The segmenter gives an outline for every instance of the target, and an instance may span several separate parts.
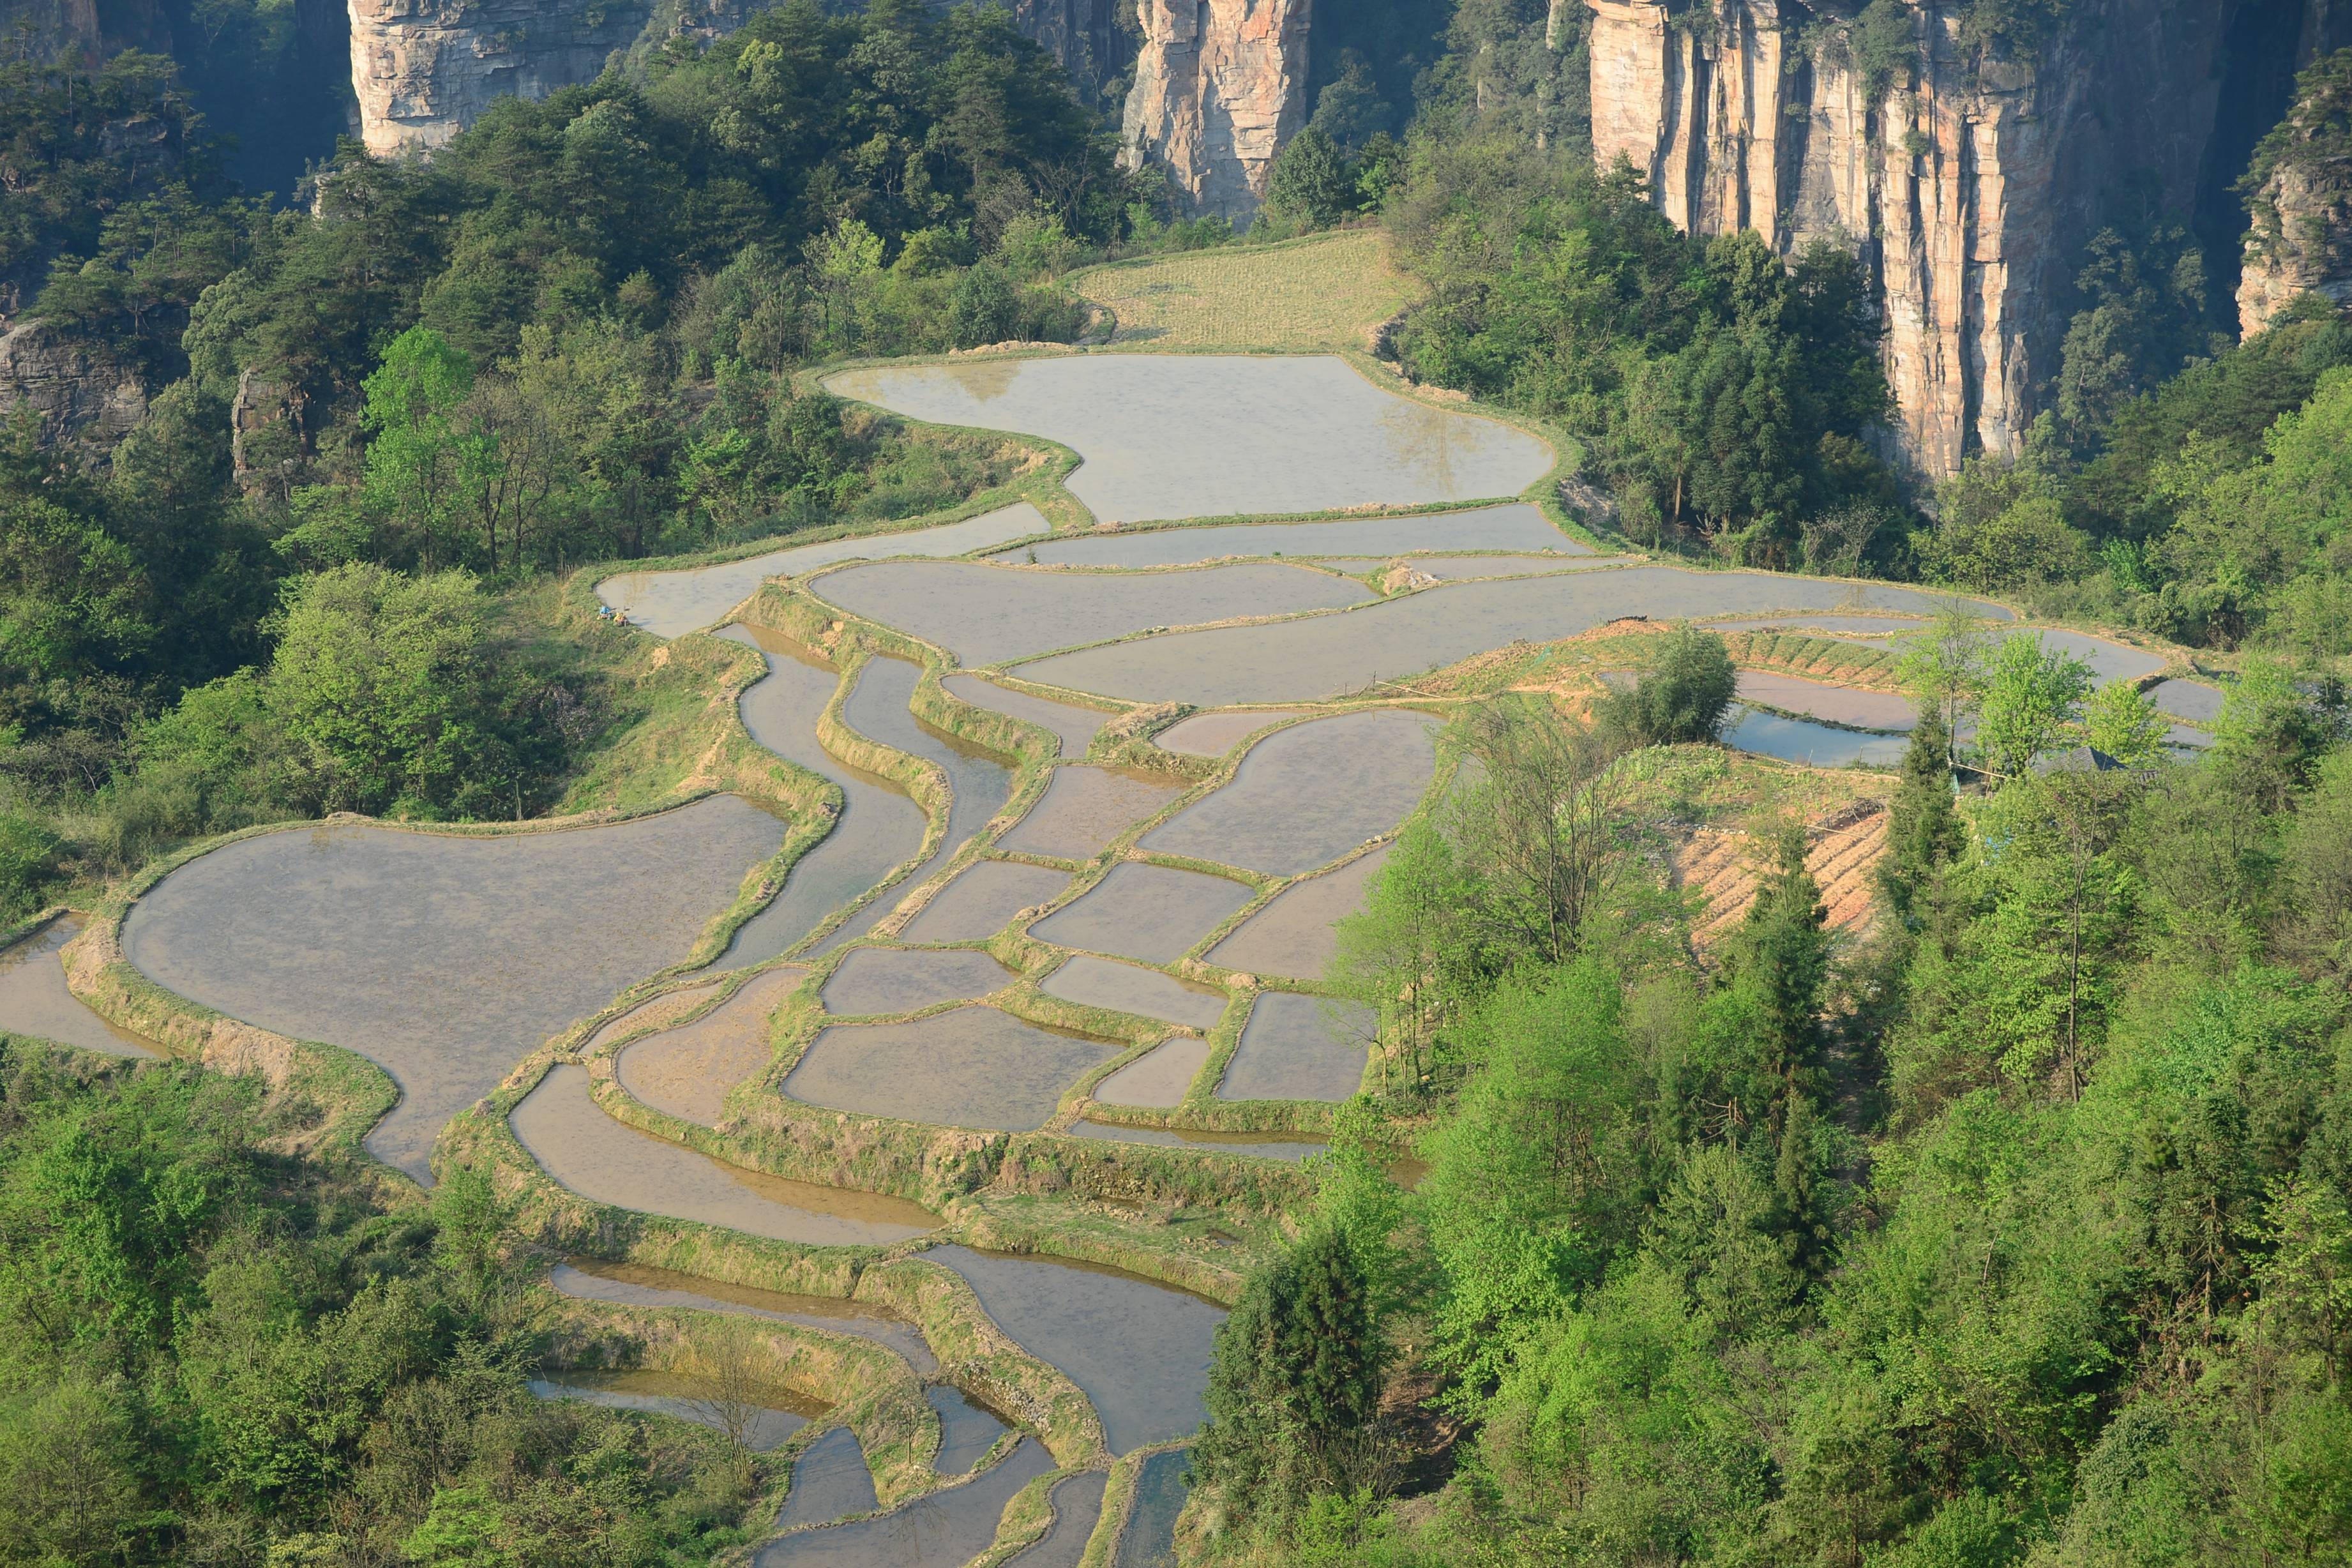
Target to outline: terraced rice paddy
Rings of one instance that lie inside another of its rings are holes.
[[[1090,354],[882,367],[835,375],[845,394],[918,417],[1060,441],[1084,460],[1044,511],[1025,502],[958,522],[822,542],[687,571],[625,574],[598,585],[657,637],[773,616],[830,651],[763,626],[728,626],[768,667],[737,706],[759,745],[839,787],[844,808],[775,885],[784,824],[730,795],[633,821],[562,833],[457,836],[345,825],[257,836],[194,858],[131,905],[121,939],[131,963],[184,997],[373,1058],[403,1089],[369,1147],[425,1176],[434,1140],[547,1042],[555,1058],[480,1150],[544,1200],[597,1222],[563,1232],[565,1249],[606,1250],[555,1268],[547,1280],[573,1315],[782,1322],[881,1347],[833,1348],[862,1367],[889,1364],[898,1420],[921,1418],[924,1390],[942,1446],[930,1468],[898,1438],[878,1439],[872,1467],[849,1425],[800,1432],[809,1417],[866,1422],[875,1407],[839,1389],[835,1415],[781,1399],[761,1441],[803,1443],[774,1530],[751,1562],[859,1568],[962,1568],[996,1541],[1006,1503],[1055,1469],[1042,1436],[1078,1454],[1049,1495],[1055,1518],[1022,1568],[1141,1568],[1168,1560],[1221,1306],[1164,1282],[1181,1278],[1229,1296],[1257,1256],[1250,1225],[1213,1223],[1220,1194],[1282,1189],[1364,1081],[1373,1015],[1320,989],[1338,949],[1336,926],[1363,905],[1439,764],[1434,716],[1464,689],[1414,684],[1432,670],[1633,617],[1795,630],[1882,645],[1910,636],[1945,604],[1942,595],[1874,583],[1695,571],[1596,555],[1521,497],[1550,471],[1553,454],[1497,422],[1428,406],[1323,358]],[[1891,766],[1904,748],[1909,705],[1893,693],[1745,671],[1730,745],[1818,767]],[[97,1048],[136,1051],[67,991],[57,953],[75,927],[62,920],[0,955],[0,1027]],[[1865,914],[1884,813],[1854,819],[1815,847],[1834,921]],[[1106,1519],[1106,1458],[1061,1423],[1076,1401],[1029,1404],[1006,1339],[1079,1390],[1111,1453],[1140,1468]],[[739,894],[772,893],[700,976],[667,986],[581,1039],[575,1023],[685,962]],[[1058,759],[987,750],[917,718],[926,654],[955,703],[925,710],[1006,746],[965,704],[1036,726],[1055,738]],[[697,1417],[692,1387],[565,1372],[543,1391]],[[1707,827],[1674,851],[1677,874],[1736,919],[1735,836]],[[2163,667],[2158,654],[2084,633],[2036,631],[2122,679]],[[2189,723],[2210,722],[2220,693],[2168,680],[2158,705]],[[1117,1256],[1156,1277],[1075,1263],[1057,1226],[1082,1214],[1089,1256]],[[1051,1180],[1008,1187],[992,1178],[1008,1135]],[[831,1169],[860,1189],[763,1174],[749,1166]],[[1072,496],[1106,522],[1194,521],[1174,528],[1086,528]],[[1140,1188],[1056,1185],[1109,1171]],[[1040,1250],[1004,1255],[968,1245],[980,1237]]]
[[[550,1378],[531,1380],[530,1389],[540,1398],[576,1400],[610,1408],[660,1415],[717,1427],[724,1425],[713,1404],[716,1390],[691,1378],[655,1372],[570,1372]],[[823,1405],[799,1400],[781,1389],[764,1392],[760,1397],[775,1403],[755,1406],[744,1436],[748,1447],[757,1453],[775,1448],[811,1420],[825,1412]]]

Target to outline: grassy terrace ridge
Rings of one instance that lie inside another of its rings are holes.
[[[1114,263],[1074,274],[1069,281],[1082,297],[1109,311],[1115,323],[1108,343],[1118,348],[1200,350],[1232,347],[1260,353],[1364,348],[1373,331],[1420,297],[1419,285],[1390,263],[1385,233],[1369,226],[1257,247],[1232,247]]]

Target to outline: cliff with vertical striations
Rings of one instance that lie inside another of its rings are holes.
[[[2297,100],[2283,122],[2265,138],[2244,181],[2251,217],[2237,298],[2242,331],[2249,335],[2261,331],[2279,311],[2304,294],[2318,294],[2342,306],[2352,305],[2352,49],[2330,56],[2299,80]]]
[[[1311,0],[1139,0],[1143,36],[1125,114],[1125,153],[1130,163],[1157,164],[1166,170],[1178,196],[1195,212],[1246,223],[1263,196],[1273,160],[1282,145],[1305,121]]]
[[[1906,0],[1910,44],[1864,71],[1841,26],[1793,0],[1699,0],[1687,11],[1652,0],[1589,0],[1594,154],[1605,168],[1622,156],[1650,181],[1656,203],[1680,226],[1706,235],[1752,227],[1785,253],[1819,239],[1858,247],[1882,291],[1887,372],[1899,408],[1895,442],[1910,463],[1930,475],[1951,471],[1969,452],[2014,453],[2045,399],[2072,305],[2071,282],[2090,237],[2136,202],[2205,222],[2265,127],[2257,100],[2335,27],[2325,0],[2081,0],[2031,49],[1973,39],[1961,0]]]

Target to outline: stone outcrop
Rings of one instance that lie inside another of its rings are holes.
[[[2345,129],[2352,110],[2352,53],[2331,58],[2305,78],[2296,105],[2260,148],[2251,176],[2256,184],[2248,200],[2252,220],[2246,239],[2237,299],[2242,331],[2250,336],[2263,330],[2276,313],[2305,293],[2322,295],[2340,306],[2352,305],[2352,132]]]
[[[1118,25],[1117,9],[1123,0],[1008,0],[1016,26],[1065,67],[1083,100],[1092,101],[1125,69],[1133,54],[1129,37]]]
[[[106,452],[146,416],[149,390],[136,368],[118,362],[103,352],[38,320],[16,323],[0,335],[0,417],[13,418],[22,407],[34,409],[40,420],[39,439],[44,446],[68,441]]]
[[[2248,62],[2230,57],[2241,10],[2296,11],[2292,0],[2080,0],[2036,50],[2013,57],[1968,38],[1960,0],[1907,0],[1912,47],[1870,82],[1834,28],[1799,34],[1812,16],[1794,0],[1704,0],[1677,16],[1658,0],[1590,0],[1593,143],[1604,168],[1622,156],[1650,181],[1654,201],[1680,226],[1706,235],[1752,227],[1786,254],[1817,239],[1856,247],[1881,289],[1886,331],[1884,355],[1899,410],[1894,437],[1902,456],[1927,474],[1948,473],[1969,452],[2014,453],[2046,397],[2072,305],[2071,282],[2089,237],[2134,201],[2188,214],[2215,183],[2233,180],[2252,139],[2230,153],[2231,89]],[[2341,25],[2326,0],[2309,0],[2311,15],[2286,33],[2286,51],[2311,47]]]
[[[362,142],[372,153],[386,154],[410,145],[434,146],[454,136],[500,96],[536,97],[596,78],[610,55],[635,43],[652,13],[645,0],[351,0],[351,65]]]
[[[1125,114],[1124,142],[1130,163],[1156,163],[1167,171],[1178,196],[1196,213],[1245,223],[1262,200],[1274,157],[1304,120],[1311,0],[1139,0],[1143,36]]]

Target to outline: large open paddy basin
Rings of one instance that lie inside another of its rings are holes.
[[[1405,506],[1514,496],[1544,476],[1555,459],[1544,441],[1499,421],[1432,407],[1372,384],[1339,358],[1120,353],[859,369],[828,378],[828,389],[921,421],[1039,435],[1076,450],[1083,460],[1066,487],[1100,519],[1123,521],[1306,512],[1371,504]]]
[[[708,923],[731,902],[747,873],[776,851],[782,822],[732,796],[715,796],[678,809],[620,824],[561,831],[458,836],[348,824],[294,828],[231,842],[177,868],[135,903],[123,927],[125,954],[147,977],[191,1000],[282,1035],[340,1045],[377,1061],[400,1086],[401,1100],[367,1140],[378,1158],[426,1180],[434,1141],[448,1118],[490,1090],[532,1047],[639,981],[684,960]]]

